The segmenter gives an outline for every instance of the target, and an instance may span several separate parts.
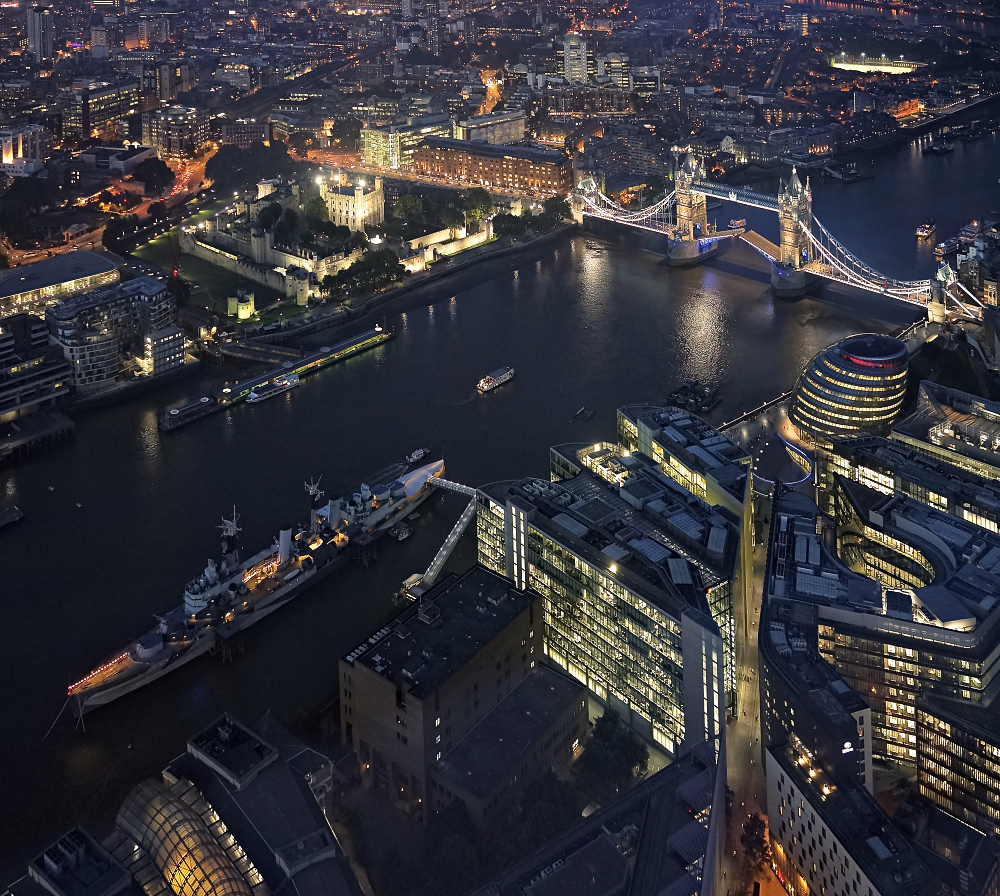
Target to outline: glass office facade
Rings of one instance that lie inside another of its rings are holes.
[[[790,420],[807,436],[825,442],[835,437],[860,432],[886,434],[898,418],[905,397],[908,356],[905,344],[892,338],[871,333],[847,338],[817,354],[803,371],[796,384],[789,413]]]

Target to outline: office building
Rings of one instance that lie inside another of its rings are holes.
[[[899,416],[905,395],[908,360],[906,345],[899,340],[876,334],[863,334],[846,338],[816,355],[805,368],[796,383],[789,412],[789,418],[805,438],[823,443],[831,439],[861,432],[886,435]]]
[[[726,822],[725,799],[726,769],[724,744],[704,742],[685,750],[674,762],[643,781],[609,805],[583,819],[528,856],[473,892],[472,896],[644,896],[712,896],[727,891],[722,869]]]
[[[122,896],[135,896],[143,891],[137,887],[131,874],[108,850],[83,828],[75,827],[61,836],[39,855],[29,862],[27,875],[14,882],[3,892],[3,896]]]
[[[835,781],[802,746],[793,742],[783,747],[764,749],[767,803],[773,867],[790,895],[823,893],[834,896],[919,896],[932,884],[931,872],[908,840],[894,827],[869,792],[855,780]]]
[[[71,366],[71,382],[76,392],[90,394],[109,389],[123,381],[129,372],[152,374],[183,365],[183,338],[179,330],[172,328],[176,311],[176,301],[164,283],[150,277],[141,277],[121,285],[59,301],[47,310],[46,317],[52,341],[60,347]]]
[[[577,33],[567,33],[563,39],[562,44],[563,63],[562,76],[568,84],[586,84],[590,78],[590,54],[587,40]]]
[[[362,166],[378,169],[412,170],[414,152],[424,139],[431,137],[451,137],[453,132],[453,122],[447,114],[407,118],[400,122],[381,126],[364,121],[360,134],[360,153]]]
[[[732,606],[731,582],[739,552],[737,523],[678,487],[641,454],[626,454],[614,445],[561,445],[551,450],[553,482],[531,478],[482,487],[478,494],[477,532],[480,562],[522,587],[543,595],[545,652],[550,661],[584,683],[596,698],[618,712],[635,731],[673,756],[683,746],[718,737],[726,715],[727,657],[713,607],[724,620]]]
[[[944,456],[918,450],[911,444],[878,436],[859,436],[834,441],[829,452],[820,452],[816,458],[817,502],[826,514],[835,514],[836,475],[853,481],[886,495],[900,492],[915,500],[996,533],[1000,531],[1000,481],[971,472],[949,462],[956,455],[945,452]]]
[[[873,792],[871,709],[862,696],[853,690],[818,653],[817,624],[814,608],[773,597],[762,606],[758,629],[761,744],[765,748],[779,748],[791,742],[798,743],[825,772],[837,780],[854,780]],[[818,551],[818,542],[808,542],[807,550]]]
[[[597,75],[609,78],[612,85],[626,91],[632,91],[633,85],[629,56],[621,53],[611,53],[606,56],[598,58]]]
[[[28,49],[31,58],[38,64],[45,66],[51,66],[55,57],[55,35],[56,19],[55,10],[49,7],[41,6],[29,6],[27,10],[27,21],[26,26]]]
[[[802,619],[814,612],[819,652],[851,688],[861,693],[871,709],[873,757],[917,765],[917,696],[922,691],[988,706],[1000,687],[1000,602],[1000,539],[995,534],[899,494],[888,497],[838,477],[834,519],[826,516],[807,497],[787,491],[778,498],[773,511],[764,589],[765,601],[782,600],[804,605]]]
[[[1000,404],[966,393],[923,380],[920,385],[917,407],[914,413],[894,426],[892,430],[892,438],[987,479],[1000,479]]]
[[[91,138],[96,137],[118,138],[128,132],[122,122],[139,111],[139,84],[135,81],[127,81],[116,84],[88,81],[78,81],[62,96],[63,118],[63,137]]]
[[[0,319],[0,424],[24,417],[53,404],[63,396],[69,394],[70,376],[69,365],[58,348],[49,345],[48,329],[44,321],[33,315],[22,313]]]
[[[456,139],[482,141],[493,144],[508,144],[520,142],[525,139],[527,132],[527,117],[525,111],[513,111],[474,117],[455,123],[455,135]]]
[[[194,85],[193,73],[189,62],[177,58],[159,61],[156,66],[156,96],[161,103],[171,103],[182,93],[190,91]]]
[[[45,131],[40,125],[21,125],[0,129],[0,172],[15,177],[32,175],[44,168],[45,154]]]
[[[59,299],[75,295],[119,282],[120,276],[118,269],[106,257],[90,251],[78,251],[59,255],[54,257],[0,272],[0,318],[23,311],[40,312]]]
[[[221,126],[221,144],[234,144],[243,150],[253,143],[269,143],[271,138],[270,122],[265,119],[258,120],[254,119],[224,120]]]
[[[655,93],[659,93],[662,86],[662,79],[661,70],[654,66],[641,66],[633,69],[631,73],[633,88],[640,96],[647,97]]]
[[[92,59],[97,60],[108,60],[111,54],[112,42],[113,38],[106,26],[102,24],[98,25],[91,25],[90,34],[90,46]]]
[[[384,220],[385,199],[383,189],[383,182],[381,177],[370,178],[356,177],[352,184],[344,177],[344,182],[332,184],[325,180],[320,185],[320,196],[327,202],[328,214],[331,222],[339,226],[347,226],[353,231],[364,231],[365,227],[381,224]]]
[[[210,138],[208,113],[203,110],[184,106],[173,105],[142,113],[143,144],[155,147],[160,157],[175,158],[188,158],[198,155],[206,146]]]
[[[917,777],[920,793],[950,814],[984,832],[1000,838],[1000,704],[996,700],[988,707],[965,700],[944,697],[924,691],[916,700],[917,732]]]
[[[449,577],[424,594],[422,598],[340,661],[342,740],[356,751],[364,779],[388,791],[405,809],[418,818],[450,800],[432,787],[434,768],[523,682],[542,659],[542,597],[478,565],[459,578]]]
[[[566,195],[574,188],[572,161],[562,152],[534,147],[507,146],[439,137],[427,137],[413,152],[412,170],[419,174],[464,184],[482,186],[493,191],[554,195]]]

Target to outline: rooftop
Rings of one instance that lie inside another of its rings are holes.
[[[225,715],[188,744],[188,751],[175,759],[165,774],[189,779],[215,810],[274,892],[296,896],[360,896],[360,889],[339,848],[310,785],[310,779],[332,765],[328,759],[300,742],[272,714],[268,713],[248,727]]]
[[[934,509],[901,494],[886,496],[836,475],[834,482],[863,525],[875,529],[912,549],[932,570],[933,579],[926,586],[903,589],[885,587],[847,568],[835,554],[836,533],[834,524],[807,496],[789,490],[780,496],[774,508],[765,578],[768,599],[787,599],[853,611],[867,617],[864,624],[936,641],[942,650],[950,646],[985,648],[987,635],[1000,623],[1000,537],[966,521]],[[963,635],[974,631],[972,639]],[[885,623],[872,621],[879,616]]]
[[[917,407],[914,413],[893,427],[894,436],[932,444],[950,451],[956,455],[956,464],[964,456],[996,468],[1000,472],[1000,404],[963,392],[926,381],[921,381]]]
[[[710,839],[711,807],[718,772],[711,745],[703,742],[611,804],[574,825],[545,846],[475,891],[473,896],[692,896],[701,890],[701,870]]]
[[[111,273],[117,270],[117,266],[106,257],[94,252],[83,250],[59,254],[51,258],[14,268],[0,276],[0,300],[28,291],[36,290],[71,282],[82,278]]]
[[[857,782],[849,779],[834,786],[821,770],[812,766],[806,756],[789,747],[766,749],[800,791],[811,794],[810,803],[835,838],[844,846],[873,885],[873,889],[884,896],[915,896],[930,881],[930,872],[907,840],[895,828],[872,796]]]
[[[746,480],[750,469],[751,455],[701,418],[684,409],[676,407],[654,407],[647,405],[629,405],[619,409],[618,414],[632,422],[651,439],[661,444],[668,453],[676,456],[691,469],[709,476],[738,499],[743,500]]]
[[[957,506],[969,505],[988,508],[1000,517],[1000,482],[977,475],[917,449],[909,444],[879,436],[862,436],[833,441],[833,454],[875,464],[895,472],[908,481],[919,485],[939,496],[951,498]]]
[[[770,601],[762,605],[758,638],[761,656],[766,657],[769,669],[780,674],[787,684],[811,709],[814,716],[831,736],[831,740],[840,743],[848,734],[852,740],[858,726],[851,714],[865,709],[867,704],[819,654],[815,640],[816,632],[815,622],[808,624],[798,618],[795,604],[779,601]]]
[[[1000,748],[1000,699],[994,698],[989,706],[958,698],[951,698],[929,692],[925,689],[917,696],[917,706],[951,722],[973,734],[984,741]]]
[[[518,617],[539,596],[532,591],[519,591],[506,579],[478,565],[459,577],[449,576],[425,594],[420,603],[409,606],[389,625],[380,630],[345,657],[351,664],[364,664],[380,675],[394,682],[406,682],[409,692],[419,699],[427,698]]]
[[[469,141],[451,138],[429,136],[423,141],[423,145],[436,149],[453,150],[475,155],[500,159],[505,158],[524,159],[538,163],[556,165],[569,164],[568,156],[559,151],[529,146],[515,146],[485,143],[480,141]]]
[[[29,864],[29,879],[45,888],[46,892],[60,896],[109,896],[120,892],[131,885],[130,875],[122,865],[101,845],[82,828],[77,827],[64,835]],[[26,883],[23,889],[11,888],[14,893],[31,893]]]
[[[545,666],[538,666],[436,765],[434,773],[479,798],[483,798],[508,779],[520,765],[522,757],[534,746],[558,717],[572,705],[585,700],[586,686],[576,680]]]

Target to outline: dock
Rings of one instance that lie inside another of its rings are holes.
[[[1,528],[19,521],[24,518],[24,513],[15,505],[0,506],[0,528]]]
[[[246,400],[250,392],[281,375],[293,373],[301,377],[318,371],[332,364],[376,347],[394,337],[393,330],[377,327],[332,346],[324,346],[317,350],[282,361],[281,365],[265,373],[241,382],[223,384],[211,394],[179,406],[167,409],[159,415],[159,427],[161,431],[167,432]]]

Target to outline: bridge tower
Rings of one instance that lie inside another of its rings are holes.
[[[812,216],[811,205],[811,191],[808,178],[804,187],[799,179],[793,166],[791,178],[786,186],[781,189],[778,196],[778,211],[780,235],[781,264],[797,270],[812,260],[812,247],[806,231],[811,231]]]
[[[676,214],[677,224],[682,233],[684,239],[693,240],[704,234],[707,226],[707,204],[705,195],[693,191],[692,186],[705,177],[704,169],[700,162],[689,152],[682,166],[677,170],[675,178],[676,206]]]
[[[808,177],[804,187],[794,167],[788,185],[782,185],[777,198],[780,239],[780,257],[773,267],[771,280],[773,292],[779,297],[792,298],[802,296],[812,288],[818,279],[815,275],[803,268],[813,260],[813,249],[809,236],[812,227],[811,192]]]

